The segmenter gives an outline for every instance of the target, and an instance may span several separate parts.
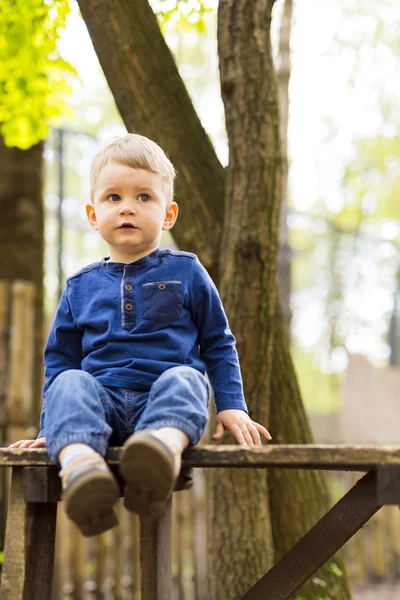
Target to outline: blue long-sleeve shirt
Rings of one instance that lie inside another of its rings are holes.
[[[153,382],[167,369],[175,366],[186,365],[208,374],[213,389],[217,412],[227,409],[239,409],[247,411],[235,341],[230,329],[217,289],[195,254],[157,249],[147,256],[129,264],[111,262],[106,259],[89,265],[68,279],[56,313],[45,350],[45,379],[43,396],[58,374],[69,369],[81,369],[90,373],[104,386],[114,386],[137,390],[149,390]]]

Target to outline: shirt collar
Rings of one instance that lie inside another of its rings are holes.
[[[110,257],[106,257],[102,259],[101,263],[102,267],[108,270],[122,270],[126,268],[130,270],[144,268],[146,268],[152,265],[158,261],[160,250],[158,247],[156,250],[145,256],[131,263],[114,262],[110,261]]]

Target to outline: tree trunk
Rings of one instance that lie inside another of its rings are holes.
[[[181,212],[173,233],[180,248],[196,252],[218,284],[219,249],[221,240],[224,191],[224,171],[189,99],[172,58],[154,18],[150,13],[147,0],[125,1],[110,5],[106,0],[79,0],[79,4],[90,33],[97,54],[128,130],[142,133],[157,141],[165,148],[178,171],[177,201],[181,204]],[[244,269],[239,280],[248,283],[246,253],[251,263],[252,273],[257,273],[259,292],[254,281],[243,295],[241,308],[235,285],[231,301],[227,276],[221,290],[240,349],[247,399],[251,404],[252,418],[263,420],[268,413],[270,390],[258,388],[260,402],[255,399],[254,386],[258,385],[252,367],[248,375],[246,352],[257,357],[258,364],[263,378],[268,379],[272,368],[271,412],[270,429],[275,441],[287,440],[291,443],[312,442],[290,358],[287,338],[280,333],[272,352],[272,323],[276,322],[279,333],[281,328],[280,315],[270,316],[270,322],[261,338],[257,328],[255,342],[248,343],[243,321],[249,319],[248,326],[255,329],[249,318],[263,319],[265,315],[255,314],[256,306],[271,312],[275,298],[262,298],[260,294],[269,294],[273,287],[273,272],[276,268],[276,247],[270,247],[270,273],[265,266],[266,250],[257,232],[258,222],[254,221],[254,239],[249,233],[250,221],[246,221],[247,236],[242,234],[241,247],[231,246]],[[265,477],[255,483],[245,471],[239,494],[227,488],[232,500],[227,517],[235,519],[234,528],[240,532],[240,543],[234,548],[225,520],[220,531],[216,531],[213,519],[209,519],[209,537],[224,545],[221,553],[238,554],[238,558],[229,563],[229,573],[238,580],[245,574],[245,565],[241,560],[250,543],[248,534],[241,525],[248,506],[258,508],[257,521],[267,540],[261,547],[250,550],[258,557],[246,577],[253,582],[263,568],[271,563],[270,528]],[[323,474],[318,472],[302,476],[300,471],[294,480],[283,475],[279,483],[278,493],[284,500],[281,520],[296,529],[295,537],[306,531],[309,522],[316,521],[329,506],[326,496],[320,491],[326,489]],[[248,163],[244,150],[248,146],[246,140],[237,148],[238,141],[234,138],[230,156],[242,170],[242,162]],[[258,149],[262,156],[272,151],[263,129],[259,139],[253,140],[253,152]],[[292,517],[299,505],[307,506],[307,523],[295,523]],[[262,79],[254,77],[247,82],[249,90],[240,85],[241,92],[253,95],[253,86],[263,87]],[[235,203],[226,205],[226,225],[234,228],[234,218],[227,214],[242,205]],[[250,37],[264,44],[265,25],[263,22]],[[347,587],[346,577],[338,578],[338,586],[346,599]],[[279,512],[279,506],[272,486],[271,508]],[[224,497],[219,497],[215,510],[224,513]],[[234,10],[240,3],[224,2],[226,10]],[[238,78],[252,74],[253,63],[247,71],[240,70]],[[271,213],[262,217],[273,223],[276,217],[271,207]],[[239,117],[246,121],[243,106],[238,104]],[[284,551],[283,544],[277,544],[277,556]],[[260,264],[256,266],[257,247],[260,252]],[[241,190],[243,198],[247,207],[246,190]],[[222,576],[216,565],[211,565],[215,573]],[[241,47],[247,55],[250,43]],[[255,119],[263,122],[264,114],[257,115]],[[230,173],[230,187],[236,174]],[[264,191],[273,182],[264,182]],[[233,313],[240,308],[240,318]],[[229,84],[223,95],[229,95]],[[220,274],[226,266],[221,262]],[[268,553],[262,558],[263,547]],[[260,338],[263,346],[256,346]],[[242,491],[246,482],[248,491]],[[243,177],[241,185],[248,180]]]
[[[173,57],[160,31],[156,17],[147,1],[120,0],[111,4],[106,0],[78,0],[79,5],[98,57],[117,105],[128,131],[146,135],[158,143],[168,155],[178,172],[176,184],[176,200],[182,207],[174,232],[179,238],[180,247],[200,254],[204,265],[215,278],[217,271],[218,253],[223,218],[224,180],[223,170],[207,134],[199,121],[185,86],[176,67]]]
[[[291,71],[290,58],[290,43],[293,0],[285,0],[280,32],[279,45],[279,57],[278,80],[280,107],[280,123],[282,158],[282,205],[280,227],[279,281],[281,306],[283,319],[290,335],[292,313],[290,305],[291,293],[291,259],[292,255],[289,243],[289,236],[287,223],[288,211],[288,127],[289,105],[289,83]]]
[[[41,403],[43,338],[43,236],[44,222],[43,199],[43,142],[25,151],[14,148],[7,148],[0,137],[0,162],[2,176],[0,180],[0,211],[1,215],[0,226],[0,278],[11,281],[17,279],[33,282],[36,287],[34,348],[35,346],[34,373],[34,404],[32,418],[34,423],[38,420]]]
[[[331,504],[325,478],[320,471],[285,469],[271,469],[269,473],[270,509],[275,555],[275,561],[279,560],[327,511]],[[273,366],[273,374],[271,378],[271,397],[270,426],[274,444],[306,444],[313,443],[312,436],[304,409],[289,349],[286,327],[277,306]],[[331,600],[349,600],[351,596],[344,563],[343,553],[339,552],[330,562],[317,572],[313,580],[326,582],[326,589],[310,580],[302,589],[303,596],[310,598],[328,595]],[[338,576],[338,570],[332,568],[332,564],[336,564],[344,575]]]
[[[275,310],[279,221],[281,197],[281,163],[277,88],[271,50],[269,28],[273,0],[258,0],[251,10],[246,10],[246,0],[229,0],[219,4],[218,23],[218,42],[222,96],[224,101],[229,145],[229,165],[226,176],[225,218],[221,251],[221,295],[235,335],[244,378],[245,395],[252,419],[269,426],[269,397],[273,342],[273,315]],[[210,598],[215,599],[233,600],[242,596],[272,566],[274,558],[265,472],[233,470],[213,471],[210,477],[209,496],[213,510],[210,522],[210,560],[214,568],[210,580]]]

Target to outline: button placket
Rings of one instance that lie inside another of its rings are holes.
[[[121,288],[121,297],[122,319],[122,326],[126,329],[130,329],[134,325],[136,318],[135,304],[134,300],[133,287],[133,281],[132,274],[128,275],[126,267],[124,267],[122,283]],[[129,276],[129,279],[126,277]]]

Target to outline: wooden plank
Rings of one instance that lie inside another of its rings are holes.
[[[46,466],[55,465],[48,456],[46,449],[20,449],[0,448],[0,467]]]
[[[183,467],[254,468],[272,467],[309,469],[369,471],[381,464],[400,465],[400,446],[344,445],[267,445],[247,449],[237,445],[209,445],[195,447],[185,450],[182,463]],[[0,466],[43,466],[52,464],[45,449],[18,449],[0,448]],[[122,448],[110,448],[107,453],[107,461],[110,466],[118,466]]]
[[[196,592],[195,596],[196,600],[207,600],[208,595],[207,556],[207,544],[205,523],[207,522],[206,499],[206,494],[205,475],[203,471],[197,470],[194,476],[193,497],[193,504],[192,508],[194,524],[194,558],[196,562],[195,577]]]
[[[10,282],[7,280],[0,280],[0,404],[1,408],[0,417],[0,426],[3,427],[7,425],[6,413],[4,409],[4,406],[7,395],[8,365],[9,365],[8,355],[9,327],[9,300]]]
[[[17,467],[13,469],[6,532],[4,558],[0,596],[1,600],[49,600],[51,596],[56,525],[57,504],[53,503],[25,503],[23,496],[23,469]]]
[[[61,497],[61,481],[58,475],[58,471],[57,467],[23,467],[23,489],[24,499],[26,502],[47,503],[57,503]]]
[[[377,492],[378,502],[387,505],[400,505],[400,466],[394,465],[378,465],[377,470]]]
[[[377,464],[400,464],[400,446],[348,445],[264,445],[260,447],[244,448],[238,445],[207,446],[189,448],[184,452],[182,463],[184,467],[234,467],[259,468],[272,467],[308,469],[369,471],[376,468]]]
[[[10,362],[8,382],[8,394],[7,401],[9,418],[8,429],[9,440],[14,441],[26,437],[26,431],[31,421],[33,401],[33,372],[34,350],[34,318],[35,312],[34,305],[36,289],[35,284],[27,281],[15,280],[12,284],[12,299],[10,351]]]
[[[9,362],[8,358],[9,338],[9,304],[10,282],[4,279],[0,281],[0,435],[3,441],[7,439],[7,400],[8,374]],[[8,473],[4,469],[0,473],[0,531],[5,532],[7,504],[6,502],[7,496],[7,491]]]
[[[168,503],[164,513],[159,520],[153,520],[146,518],[140,518],[140,564],[141,596],[142,600],[172,600],[171,538],[172,536],[172,498]]]
[[[245,594],[241,600],[264,600],[268,598],[275,600],[291,600],[302,585],[346,543],[382,506],[377,502],[376,487],[376,473],[371,471],[364,476],[306,535],[302,537],[286,555]]]

